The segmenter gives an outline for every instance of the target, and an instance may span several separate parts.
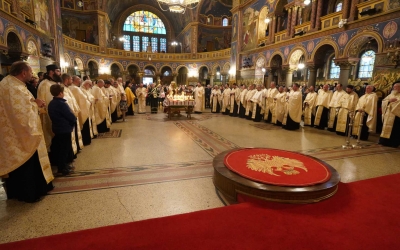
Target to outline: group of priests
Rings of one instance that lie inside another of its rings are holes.
[[[382,116],[383,128],[379,143],[386,146],[396,147],[400,146],[400,93],[400,83],[394,83],[392,92],[382,102],[382,114],[378,116],[378,98],[372,85],[366,86],[365,94],[359,97],[350,84],[344,90],[342,84],[337,84],[334,91],[329,90],[329,85],[325,85],[315,93],[314,86],[309,86],[304,92],[296,82],[290,88],[279,86],[272,82],[269,88],[265,88],[261,85],[251,84],[247,86],[243,85],[239,88],[235,83],[230,87],[226,85],[222,89],[218,86],[214,86],[211,92],[210,101],[211,112],[217,113],[221,112],[226,115],[237,116],[258,122],[263,121],[281,126],[289,131],[299,129],[302,119],[305,126],[310,126],[322,130],[326,129],[339,135],[350,135],[361,140],[368,140],[369,132],[376,133],[377,118]],[[305,99],[302,92],[306,93]]]
[[[52,123],[52,118],[48,111],[49,104],[55,97],[51,91],[52,85],[61,85],[63,90],[63,99],[77,120],[66,145],[68,145],[68,156],[62,169],[57,165],[58,172],[63,175],[67,175],[71,173],[74,167],[70,165],[78,152],[91,143],[91,139],[102,133],[109,131],[111,124],[123,116],[127,108],[134,111],[133,102],[135,97],[132,92],[129,85],[124,89],[121,77],[115,81],[113,79],[92,81],[88,78],[82,82],[79,76],[71,76],[67,74],[61,74],[60,68],[54,64],[46,66],[47,71],[37,90],[37,99],[30,93],[25,84],[32,78],[32,69],[28,63],[20,61],[13,64],[10,69],[10,75],[4,78],[0,83],[0,106],[1,134],[5,136],[0,145],[3,149],[0,154],[2,159],[0,166],[0,177],[5,179],[8,197],[28,202],[35,202],[53,188],[52,181],[54,177],[50,163],[60,163],[59,154],[51,153],[58,151],[59,141],[55,142],[55,128]]]

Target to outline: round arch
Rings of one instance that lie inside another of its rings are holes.
[[[180,66],[176,67],[175,72],[178,73],[181,68],[186,68],[187,71],[189,71],[189,68],[185,65],[178,65]]]
[[[377,44],[377,49],[376,53],[382,53],[383,49],[383,39],[378,32],[370,31],[364,31],[359,33],[350,39],[345,48],[343,54],[346,58],[346,56],[353,57],[357,57],[359,52],[360,51],[352,51],[358,49],[354,47],[359,47],[359,43],[362,43],[363,38],[373,38],[376,40]]]
[[[315,61],[315,57],[321,47],[326,46],[331,46],[333,48],[334,52],[334,54],[335,58],[339,58],[339,49],[337,44],[333,41],[330,40],[326,40],[321,42],[313,49],[313,51],[310,56],[310,60],[313,61]]]
[[[212,74],[216,74],[218,66],[219,67],[221,71],[221,67],[218,63],[214,65],[213,64],[212,70],[211,68]]]
[[[18,39],[18,40],[20,47],[21,51],[19,52],[25,52],[25,47],[23,41],[23,40],[17,29],[13,26],[9,26],[4,32],[4,38],[5,36],[4,43],[8,48],[10,52],[10,48],[14,48],[13,47],[12,45],[7,43],[7,38],[10,33],[13,33]]]
[[[89,59],[86,64],[87,68],[89,68],[89,63],[92,62],[97,66],[97,70],[99,67],[99,62],[98,62],[94,59]]]
[[[75,56],[77,57],[74,57],[74,61],[76,64],[78,68],[78,70],[84,70],[84,65],[83,60],[79,57]]]
[[[27,48],[27,52],[31,55],[39,56],[40,54],[40,50],[36,40],[33,36],[29,35],[26,41],[26,43],[25,47]]]
[[[285,58],[284,55],[279,51],[275,51],[275,52],[271,54],[269,61],[267,61],[267,66],[271,67],[275,66],[273,64],[274,57],[279,56],[281,59],[283,65],[284,59]]]
[[[68,53],[64,53],[63,55],[64,59],[64,62],[67,63],[68,63],[69,67],[73,67],[74,63],[73,65],[70,55]]]
[[[124,71],[124,68],[122,64],[117,61],[114,61],[110,63],[110,67],[115,64],[115,66],[116,64],[121,72]]]
[[[164,69],[168,68],[169,71],[171,71],[171,74],[173,72],[172,67],[171,67],[168,65],[163,65],[165,66],[161,66],[161,68],[159,70],[160,74]]]
[[[230,63],[231,62],[227,62],[223,65],[222,72],[228,74],[231,66]]]
[[[126,69],[127,71],[130,66],[134,66],[137,67],[138,70],[140,70],[140,68],[138,64],[134,63],[129,63],[126,67]]]

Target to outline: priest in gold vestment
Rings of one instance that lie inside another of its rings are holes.
[[[347,133],[350,120],[349,116],[350,112],[354,112],[359,99],[358,94],[353,91],[354,87],[351,85],[347,85],[346,89],[346,93],[347,93],[344,97],[338,112],[337,119],[336,129],[336,133],[339,135],[346,135]]]
[[[365,94],[359,98],[356,108],[357,112],[354,118],[352,135],[356,136],[360,135],[360,140],[368,140],[369,132],[375,132],[376,128],[377,116],[377,105],[378,99],[377,95],[373,91],[374,87],[372,85],[368,85],[365,90]],[[361,131],[358,130],[361,128]]]
[[[379,143],[385,146],[394,147],[398,147],[400,144],[400,82],[393,84],[393,89],[390,95],[387,96],[382,102],[382,111],[383,127],[382,132],[380,136]]]
[[[278,94],[275,96],[274,101],[274,112],[272,116],[272,123],[278,126],[281,126],[284,118],[286,107],[286,100],[287,94],[282,86],[279,86],[278,89]]]
[[[73,95],[79,107],[80,111],[78,115],[79,127],[81,134],[83,145],[90,145],[91,143],[90,126],[90,118],[89,120],[90,112],[90,102],[85,95],[80,87],[81,83],[81,81],[80,77],[76,76],[72,76],[72,83],[68,88]]]
[[[314,90],[314,87],[312,86],[311,85],[308,89],[309,92],[308,93],[303,103],[304,111],[303,110],[304,118],[304,125],[307,126],[314,126],[315,115],[316,111],[316,106],[317,94]]]
[[[253,104],[252,118],[254,122],[259,122],[261,121],[264,114],[264,105],[263,100],[264,96],[263,95],[264,93],[260,84],[257,84],[255,93],[251,99],[251,101]]]
[[[9,200],[13,198],[27,202],[35,202],[39,200],[41,196],[46,195],[53,187],[51,182],[54,178],[53,176],[42,130],[41,123],[38,113],[38,107],[45,107],[45,100],[35,99],[26,87],[25,83],[31,79],[32,75],[32,68],[25,62],[20,61],[12,64],[10,68],[10,75],[5,77],[0,83],[0,133],[3,138],[0,142],[0,159],[0,177],[5,177],[6,189]]]
[[[129,82],[126,87],[125,90],[125,97],[127,104],[127,108],[126,115],[134,115],[134,109],[135,109],[134,105],[134,101],[136,98],[136,97],[133,93],[131,89],[133,83]]]
[[[241,87],[242,89],[239,96],[240,104],[239,102],[238,114],[240,118],[245,118],[246,105],[245,98],[247,94],[248,90],[247,86],[243,84]]]
[[[324,129],[328,126],[329,112],[329,105],[332,95],[332,91],[329,90],[329,86],[330,85],[326,84],[323,87],[323,89],[318,91],[318,94],[316,104],[316,113],[314,122],[314,126],[315,126],[319,129]]]
[[[221,113],[225,115],[228,115],[230,111],[230,98],[231,88],[230,90],[229,86],[225,85],[222,94],[222,104]]]
[[[276,86],[275,82],[271,82],[270,86],[271,87],[264,92],[267,94],[265,94],[264,119],[266,122],[270,123],[272,122],[272,118],[274,111],[275,110],[273,110],[275,106],[274,103],[274,99],[275,97],[279,92]]]
[[[329,104],[329,110],[328,129],[329,131],[334,132],[336,131],[337,117],[339,110],[342,105],[343,101],[346,96],[346,92],[342,89],[342,83],[341,85],[340,83],[336,85],[336,90],[333,94]]]
[[[218,89],[218,85],[215,85],[211,93],[210,98],[210,102],[211,112],[214,113],[219,113],[220,111],[221,106],[222,94],[219,88]]]
[[[236,83],[234,83],[233,82],[232,87],[230,94],[230,116],[238,116],[238,109],[240,101],[239,97],[241,92],[239,88],[238,88]]]
[[[205,92],[204,88],[201,83],[198,82],[193,92],[195,102],[194,111],[195,113],[200,114],[203,112],[205,99]]]
[[[92,87],[91,92],[95,100],[94,111],[95,115],[95,119],[98,133],[104,133],[109,131],[109,125],[107,122],[107,117],[109,117],[108,106],[109,106],[109,102],[108,97],[104,95],[103,91],[100,89],[104,87],[104,81],[102,80],[98,80],[96,84]]]
[[[60,76],[61,72],[59,67],[54,64],[45,66],[47,71],[44,76],[44,80],[39,83],[37,94],[38,99],[44,100],[46,104],[46,107],[40,109],[40,113],[44,137],[46,144],[47,150],[50,151],[51,141],[54,135],[52,131],[52,124],[46,108],[47,106],[53,98],[50,92],[50,86],[56,84],[60,84],[62,81]]]

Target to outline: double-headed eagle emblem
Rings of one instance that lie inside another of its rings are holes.
[[[269,174],[275,176],[281,176],[274,172],[282,172],[286,175],[296,175],[300,173],[299,171],[295,170],[295,168],[300,168],[307,172],[307,169],[301,161],[295,159],[291,159],[278,156],[273,156],[266,154],[258,154],[254,155],[249,155],[247,162],[247,168],[252,170]]]

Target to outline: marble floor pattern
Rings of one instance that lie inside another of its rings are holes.
[[[74,231],[85,229],[197,211],[224,206],[225,202],[215,190],[212,180],[212,161],[214,156],[225,150],[242,147],[267,147],[295,151],[313,156],[325,161],[337,170],[341,176],[341,181],[346,183],[400,172],[400,150],[377,145],[378,135],[371,135],[369,142],[362,142],[363,149],[342,150],[341,145],[345,143],[345,138],[330,132],[304,127],[297,131],[286,131],[278,127],[264,123],[255,123],[248,120],[216,114],[212,114],[207,111],[202,114],[193,114],[191,120],[184,116],[168,119],[164,113],[129,116],[124,123],[120,121],[112,125],[112,129],[122,129],[121,137],[96,139],[79,153],[75,163],[76,171],[69,177],[56,177],[54,184],[56,188],[39,202],[34,204],[28,204],[12,200],[4,200],[4,193],[0,186],[0,243]]]

